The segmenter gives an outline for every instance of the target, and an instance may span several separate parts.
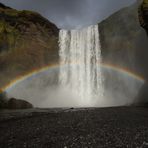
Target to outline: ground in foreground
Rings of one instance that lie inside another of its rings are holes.
[[[118,147],[127,148],[144,148],[148,147],[148,108],[144,107],[118,107],[114,108],[96,108],[74,109],[35,109],[19,111],[0,111],[0,148],[38,148],[87,148],[114,148]]]

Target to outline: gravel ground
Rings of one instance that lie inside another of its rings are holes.
[[[73,109],[35,109],[19,111],[0,111],[0,148],[80,148],[142,148],[148,148],[148,108],[144,107],[117,107],[113,108],[95,108]]]

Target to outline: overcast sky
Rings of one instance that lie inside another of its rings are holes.
[[[66,29],[84,26],[98,22],[102,21],[104,19],[116,11],[135,2],[137,0],[0,0],[0,2],[8,6],[21,10],[23,9],[28,10],[33,10],[38,12],[55,24],[60,28],[68,28]]]

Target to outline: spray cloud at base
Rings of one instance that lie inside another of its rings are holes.
[[[36,107],[85,107],[85,104],[80,103],[78,97],[73,94],[70,92],[63,89],[58,86],[58,81],[59,67],[54,67],[42,72],[37,73],[37,74],[11,86],[6,90],[8,97],[13,97],[21,99],[24,99],[30,102]],[[98,101],[96,100],[92,103],[94,107],[101,107],[116,106],[127,105],[133,103],[134,103],[135,99],[139,92],[141,87],[144,83],[144,81],[140,79],[125,71],[109,66],[101,66],[102,70],[102,72],[104,75],[104,91],[105,89],[104,97],[102,100]],[[62,67],[64,68],[68,67],[66,65]]]

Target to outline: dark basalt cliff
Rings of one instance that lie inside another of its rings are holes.
[[[140,5],[139,8],[139,12],[138,10],[139,16],[139,21],[141,26],[146,30],[148,36],[148,0],[143,0]],[[139,102],[148,103],[148,79],[145,80],[147,80],[143,86],[142,87],[140,91],[138,96],[137,96],[136,100],[139,104]],[[148,51],[145,55],[145,57],[147,57],[148,59]],[[147,61],[145,61],[145,66],[146,64],[147,66]],[[148,42],[148,38],[147,36],[147,40]],[[145,69],[147,69],[146,66],[145,67]],[[141,59],[142,61],[144,60],[142,59]]]
[[[148,58],[148,43],[147,36],[143,28],[140,27],[139,19],[138,17],[138,13],[139,1],[133,5],[130,6],[122,9],[111,16],[99,24],[102,48],[103,60],[110,63],[115,64],[115,65],[127,68],[135,73],[136,73],[144,77],[144,79],[148,79],[148,72],[147,68]]]
[[[14,9],[12,9],[2,4],[0,4],[0,88],[8,83],[13,79],[14,79],[19,76],[24,75],[30,72],[35,69],[38,69],[47,65],[52,64],[58,61],[58,35],[59,29],[53,24],[39,14],[34,12],[28,11],[18,11]]]
[[[148,0],[143,0],[143,1],[139,8],[139,20],[141,25],[147,32],[148,35]]]

